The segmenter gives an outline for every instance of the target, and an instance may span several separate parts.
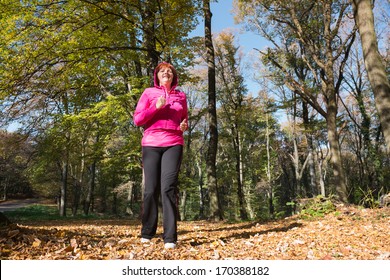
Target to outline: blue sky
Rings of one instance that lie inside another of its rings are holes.
[[[259,49],[263,49],[267,45],[267,41],[260,36],[251,32],[244,31],[242,25],[235,24],[234,20],[233,9],[233,0],[219,0],[218,3],[212,2],[210,7],[213,15],[212,18],[212,33],[216,35],[224,30],[228,29],[233,31],[237,36],[238,43],[241,49],[244,53],[246,55],[253,51],[254,48]],[[246,78],[245,82],[248,88],[249,93],[256,95],[258,91],[260,87],[249,78]],[[189,35],[191,36],[204,36],[204,23],[202,18],[200,18],[200,23],[196,30]],[[247,73],[247,77],[251,76],[250,73]],[[245,57],[244,62],[245,64]]]
[[[212,33],[218,33],[225,29],[229,28],[237,31],[239,35],[239,42],[247,53],[254,48],[262,49],[266,45],[266,41],[258,35],[251,32],[245,31],[244,33],[242,26],[234,23],[234,15],[232,14],[233,6],[233,0],[219,0],[218,3],[211,3],[211,9],[213,14],[212,21]]]

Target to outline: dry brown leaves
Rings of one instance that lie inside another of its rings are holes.
[[[296,216],[278,221],[262,223],[251,222],[231,224],[223,223],[214,223],[203,221],[179,223],[179,236],[178,247],[172,251],[164,249],[160,227],[157,237],[148,244],[140,243],[140,224],[136,221],[126,221],[122,220],[87,222],[48,222],[37,224],[21,224],[1,229],[0,233],[1,259],[19,260],[24,259],[64,260],[68,259],[85,260],[117,259],[180,260],[241,260],[245,259],[282,260],[332,259],[339,260],[367,260],[390,259],[390,208],[378,209],[360,209],[352,207],[342,207],[335,212],[314,220],[303,220]]]

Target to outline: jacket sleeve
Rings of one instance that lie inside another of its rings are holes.
[[[156,102],[151,102],[153,101],[149,99],[148,94],[144,91],[139,100],[136,107],[133,117],[134,122],[136,126],[142,126],[146,124],[149,120],[151,120],[158,110],[156,107]]]

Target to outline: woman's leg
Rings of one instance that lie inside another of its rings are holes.
[[[162,149],[154,147],[142,147],[142,156],[144,176],[144,193],[143,198],[142,221],[142,225],[141,234],[143,238],[151,239],[156,234],[158,218],[158,205],[160,189],[161,163]]]
[[[164,233],[163,238],[165,243],[175,243],[177,240],[177,221],[178,213],[177,198],[178,192],[177,188],[178,180],[178,175],[181,163],[182,157],[183,148],[180,144],[166,149],[162,157],[161,168],[161,192],[163,211],[163,221]]]

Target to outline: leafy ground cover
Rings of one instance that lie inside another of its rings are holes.
[[[157,237],[149,244],[140,243],[140,221],[124,219],[61,219],[21,220],[14,224],[0,227],[0,237],[1,259],[20,260],[24,259],[61,260],[71,259],[80,260],[122,259],[185,260],[241,260],[245,259],[282,260],[308,260],[315,259],[356,260],[390,260],[390,208],[376,209],[365,209],[349,206],[338,206],[335,210],[322,216],[311,217],[296,215],[282,220],[266,222],[252,222],[234,223],[199,221],[192,222],[184,221],[178,224],[179,236],[178,247],[172,251],[164,249],[160,226]]]

